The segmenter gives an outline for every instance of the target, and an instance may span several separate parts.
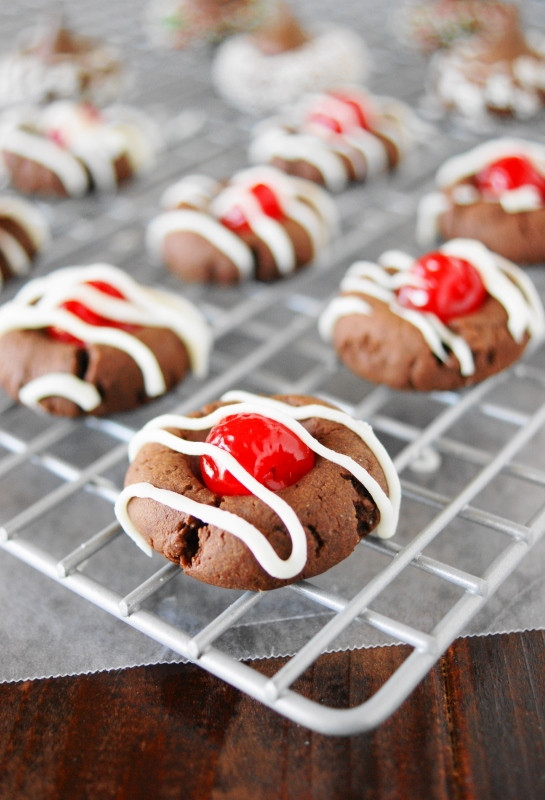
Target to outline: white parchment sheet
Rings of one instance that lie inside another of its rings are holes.
[[[337,196],[342,234],[316,270],[281,286],[227,288],[185,287],[149,261],[144,243],[146,225],[158,210],[161,194],[173,180],[189,172],[203,172],[219,179],[246,165],[248,135],[255,121],[226,106],[215,94],[210,82],[211,45],[169,53],[150,45],[140,15],[145,3],[79,0],[69,4],[70,20],[80,31],[108,39],[121,47],[131,77],[123,100],[151,113],[162,128],[164,143],[154,170],[113,196],[39,203],[52,225],[52,243],[36,265],[36,274],[45,274],[58,267],[106,260],[128,270],[138,279],[184,293],[201,305],[213,328],[216,342],[208,381],[187,380],[172,395],[146,409],[112,419],[111,427],[82,421],[52,420],[13,405],[0,393],[0,465],[57,425],[59,437],[0,476],[0,525],[7,525],[39,500],[119,446],[150,417],[183,404],[188,410],[232,387],[267,393],[310,390],[369,415],[376,431],[393,456],[452,401],[447,398],[385,394],[351,376],[317,335],[316,318],[323,303],[332,296],[346,267],[357,258],[374,258],[390,247],[416,252],[415,209],[420,196],[432,188],[436,169],[449,154],[464,151],[490,135],[521,135],[545,141],[544,121],[475,129],[447,119],[425,118],[428,132],[399,173]],[[176,654],[43,574],[0,546],[0,682],[117,668],[179,659]],[[353,27],[365,38],[374,65],[368,83],[373,91],[401,98],[424,116],[425,59],[395,38],[390,21],[402,3],[353,0],[339,4],[302,0],[291,4],[309,24],[316,16]],[[241,660],[294,653],[328,617],[328,612],[290,589],[271,592],[234,624],[220,642],[226,652]],[[526,417],[545,404],[545,390],[541,384],[513,371],[481,405],[469,411],[444,435],[493,458]],[[462,633],[481,634],[545,627],[545,539],[540,540]],[[14,534],[60,559],[114,519],[111,498],[100,495],[100,479],[18,527]],[[545,432],[542,428],[515,458],[533,478],[502,473],[475,498],[475,507],[524,527],[544,506]],[[461,591],[421,569],[408,568],[373,603],[372,609],[429,633]],[[236,598],[237,593],[205,586],[180,574],[147,601],[146,607],[191,633],[199,629]],[[461,514],[437,539],[423,555],[474,575],[481,576],[505,543],[505,533],[487,531]],[[122,534],[114,542],[79,568],[123,596],[165,563],[158,554],[150,561]],[[458,457],[446,448],[428,473],[409,466],[401,474],[404,481],[441,496],[454,497],[481,466]],[[377,575],[389,559],[371,547],[360,545],[348,560],[315,581],[334,595],[350,598]],[[43,19],[50,4],[26,0],[0,9],[0,53],[9,49],[29,18]],[[438,510],[407,499],[396,541],[403,547]],[[368,626],[356,624],[335,641],[333,647],[346,649],[396,642]],[[127,459],[123,457],[99,475],[108,487],[121,486]],[[520,3],[528,20],[544,30],[545,3]],[[545,264],[528,270],[541,296],[545,299]],[[531,368],[545,370],[544,347],[523,361]],[[22,283],[16,281],[1,291],[0,302],[9,299]],[[0,177],[0,190],[10,192],[7,182]],[[284,336],[283,344],[275,348],[276,336]]]

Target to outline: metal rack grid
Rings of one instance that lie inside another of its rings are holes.
[[[413,236],[415,199],[430,187],[435,169],[448,154],[472,146],[472,133],[443,129],[397,176],[353,189],[337,198],[344,232],[317,265],[282,283],[219,289],[189,286],[182,290],[202,306],[213,327],[215,344],[210,377],[202,383],[190,378],[167,397],[139,411],[109,419],[60,420],[41,417],[4,399],[0,406],[0,490],[3,495],[0,548],[188,660],[194,662],[286,716],[316,731],[339,735],[368,730],[392,713],[545,532],[545,461],[545,353],[542,347],[514,368],[467,392],[423,395],[396,392],[359,381],[339,365],[330,347],[318,339],[315,320],[349,264],[364,253],[371,258],[393,244],[415,251]],[[201,586],[159,559],[145,560],[113,521],[112,506],[122,483],[128,438],[149,418],[167,410],[184,413],[213,400],[229,388],[317,394],[370,421],[392,455],[402,480],[403,502],[400,528],[394,540],[364,539],[352,557],[326,575],[271,593],[230,592]],[[203,75],[203,63],[193,54],[186,65],[192,80],[184,111],[177,119],[156,170],[115,197],[60,203],[48,207],[56,237],[38,272],[67,264],[109,259],[141,278],[180,291],[179,282],[149,264],[142,250],[142,232],[157,207],[159,194],[176,173],[199,169],[220,176],[243,164],[249,122],[215,101]],[[298,689],[297,681],[324,651],[391,642],[407,643],[411,653],[380,689],[358,706],[339,709],[309,701]],[[154,85],[139,84],[140,97],[161,95],[158,114],[173,123],[171,100],[180,85],[172,57],[141,49],[142,69],[161,60],[163,71]],[[269,627],[278,654],[285,636],[290,641],[287,663],[271,677],[265,677],[246,660],[255,654],[244,638]],[[420,87],[420,64],[402,53],[407,98]],[[543,298],[545,286],[537,270],[532,271]],[[380,28],[368,31],[367,39],[380,41]],[[204,97],[204,110],[194,104],[198,94]],[[194,608],[203,602],[206,609],[201,616]],[[175,615],[165,597],[177,604]]]

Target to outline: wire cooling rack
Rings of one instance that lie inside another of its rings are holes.
[[[207,51],[172,54],[153,51],[139,33],[126,33],[123,5],[75,3],[74,22],[120,42],[130,55],[137,77],[127,98],[152,112],[166,132],[166,144],[155,170],[115,196],[43,205],[55,232],[52,246],[37,267],[37,274],[70,264],[111,261],[141,279],[183,292],[201,306],[213,327],[214,343],[210,374],[204,382],[190,377],[168,396],[141,410],[107,419],[68,420],[45,417],[0,398],[0,548],[171,650],[310,729],[336,735],[370,730],[392,713],[542,537],[545,529],[545,347],[532,352],[515,367],[466,392],[421,394],[396,392],[361,381],[347,371],[317,334],[316,319],[350,263],[360,257],[373,258],[393,246],[415,252],[414,219],[417,200],[432,187],[434,171],[445,157],[468,148],[491,132],[478,132],[439,123],[397,174],[337,196],[342,233],[316,265],[288,280],[272,285],[248,284],[235,288],[185,287],[148,260],[143,246],[145,226],[157,211],[160,194],[172,180],[190,170],[221,177],[244,165],[250,121],[222,104],[209,88]],[[201,585],[158,556],[147,560],[118,528],[112,509],[127,467],[127,441],[150,417],[169,411],[187,413],[234,387],[262,393],[293,392],[319,395],[371,423],[393,457],[402,480],[403,496],[400,529],[391,541],[368,536],[349,559],[320,577],[269,593],[234,592]],[[332,708],[302,696],[295,683],[324,651],[391,643],[409,644],[409,656],[376,692],[356,707]],[[417,104],[424,84],[422,60],[386,37],[389,4],[367,4],[363,21],[360,3],[346,3],[337,12],[337,22],[357,22],[381,68],[374,73],[372,87]],[[267,655],[287,655],[284,665],[270,678],[253,668],[251,660]],[[529,272],[545,298],[542,267]],[[311,10],[308,3],[293,4],[304,17]],[[4,20],[14,33],[20,15]]]

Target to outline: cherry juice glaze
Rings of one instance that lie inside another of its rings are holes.
[[[234,174],[228,184],[218,190],[219,184],[210,183],[202,176],[188,176],[175,184],[165,196],[195,207],[168,210],[154,219],[148,227],[147,238],[148,249],[156,258],[160,258],[165,237],[171,233],[184,231],[197,233],[228,257],[236,266],[242,278],[252,277],[253,254],[244,241],[220,221],[235,207],[240,208],[253,232],[265,242],[275,259],[279,273],[288,274],[296,268],[294,247],[281,221],[267,215],[250,189],[257,184],[264,184],[272,189],[286,217],[294,220],[306,231],[316,256],[337,227],[337,212],[326,192],[310,182],[285,175],[276,169],[264,166],[249,168]]]
[[[363,261],[355,263],[348,271],[340,286],[341,291],[349,294],[333,299],[323,313],[319,321],[319,329],[323,339],[330,340],[337,320],[344,316],[358,313],[372,315],[372,306],[365,301],[365,295],[376,298],[387,304],[391,311],[419,329],[431,350],[441,361],[445,361],[448,356],[445,346],[453,353],[459,362],[461,374],[465,376],[474,374],[474,363],[471,351],[464,339],[452,331],[434,315],[402,307],[397,301],[396,290],[414,280],[410,270],[415,261],[413,257],[399,251],[388,251],[381,256],[378,264]],[[513,339],[519,343],[527,332],[534,341],[542,338],[545,332],[544,314],[540,299],[532,283],[523,272],[510,262],[493,253],[479,242],[467,239],[454,239],[441,247],[440,252],[467,260],[480,274],[486,289],[505,309],[507,316],[507,327]]]
[[[210,342],[210,332],[204,319],[195,307],[183,298],[154,288],[141,286],[120,269],[105,263],[81,267],[68,267],[29,282],[14,298],[0,309],[0,336],[11,330],[59,328],[84,342],[103,344],[123,350],[133,358],[142,371],[146,393],[151,397],[157,397],[165,391],[164,377],[155,356],[147,346],[130,333],[113,327],[98,327],[86,323],[61,307],[68,300],[79,301],[99,315],[135,326],[166,327],[172,330],[187,347],[192,368],[198,376],[206,375]],[[96,389],[75,376],[51,374],[27,383],[20,392],[20,401],[35,406],[42,397],[56,395],[68,397],[88,411],[100,404],[100,396]],[[116,288],[123,297],[112,297],[89,285],[87,281],[102,281]]]
[[[290,506],[277,494],[267,489],[248,473],[228,452],[208,443],[187,441],[168,432],[167,428],[182,430],[208,430],[225,417],[238,413],[258,414],[277,420],[293,431],[318,455],[328,459],[348,470],[369,492],[380,512],[380,521],[376,531],[377,535],[386,538],[393,535],[397,526],[401,493],[399,479],[390,457],[368,424],[352,418],[340,410],[318,404],[295,406],[270,398],[266,398],[244,392],[233,391],[228,393],[221,398],[226,404],[205,417],[187,417],[175,415],[163,415],[151,421],[130,440],[129,457],[131,461],[136,457],[141,447],[150,442],[156,442],[186,455],[210,455],[223,470],[227,470],[256,496],[276,512],[289,531],[292,542],[292,552],[286,560],[281,559],[258,529],[233,513],[195,501],[175,492],[158,488],[149,483],[138,483],[127,486],[120,494],[115,506],[115,512],[120,523],[129,536],[150,556],[153,551],[132,523],[128,510],[129,501],[135,497],[148,498],[226,530],[243,541],[266,572],[275,578],[288,579],[298,574],[305,566],[307,555],[306,538],[302,525]],[[359,436],[373,452],[385,476],[388,487],[387,495],[371,475],[348,456],[335,452],[319,443],[299,422],[312,417],[323,418],[347,427]]]

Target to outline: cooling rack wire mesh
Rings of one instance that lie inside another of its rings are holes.
[[[108,419],[52,420],[0,398],[1,558],[17,558],[132,627],[297,722],[324,733],[345,734],[371,729],[392,713],[542,537],[545,530],[545,348],[537,349],[512,369],[471,390],[459,393],[406,394],[367,384],[348,373],[317,334],[316,319],[350,263],[360,257],[373,258],[391,246],[415,252],[414,223],[417,200],[432,187],[435,170],[446,156],[465,150],[489,134],[442,121],[397,174],[337,196],[342,233],[316,265],[292,279],[273,285],[249,284],[234,288],[183,287],[183,292],[202,307],[213,328],[214,344],[210,374],[204,382],[190,377],[174,392],[142,410]],[[234,387],[263,393],[286,392],[316,394],[369,421],[393,457],[404,488],[398,535],[387,541],[368,536],[349,559],[323,576],[271,593],[232,592],[199,585],[159,558],[145,559],[115,524],[112,509],[127,465],[127,440],[148,418],[167,411],[189,412]],[[209,85],[209,51],[169,53],[151,49],[137,23],[127,32],[125,3],[78,3],[71,10],[74,23],[121,44],[137,76],[126,98],[153,113],[166,133],[166,145],[155,169],[115,196],[43,205],[55,233],[52,245],[37,267],[38,274],[64,265],[108,261],[129,270],[137,279],[181,291],[180,283],[148,261],[143,244],[146,224],[157,211],[161,193],[174,178],[192,170],[222,177],[245,165],[250,120],[219,102]],[[410,655],[379,690],[358,706],[334,709],[303,697],[293,684],[328,650],[405,642]],[[335,10],[305,2],[293,4],[305,19],[319,6],[324,16],[361,28],[378,68],[370,83],[376,92],[396,94],[417,107],[422,93],[424,64],[416,54],[398,46],[387,24],[390,4],[348,3]],[[44,10],[36,1],[1,10],[5,41],[19,29],[26,9]],[[253,658],[269,654],[290,656],[271,678],[251,666]],[[530,272],[543,298],[545,286],[540,267]],[[544,140],[536,125],[530,134]]]

